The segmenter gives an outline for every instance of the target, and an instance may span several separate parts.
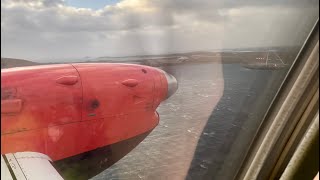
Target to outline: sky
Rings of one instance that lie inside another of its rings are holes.
[[[94,10],[97,10],[102,8],[108,5],[113,5],[119,2],[119,0],[66,0],[65,3],[68,6],[72,6],[78,8],[90,8]]]
[[[278,46],[292,46],[301,45],[318,17],[319,8],[317,0],[270,0],[266,1],[256,0],[1,0],[1,56],[5,57],[25,59],[41,62],[60,60],[78,59],[86,57],[117,56],[123,56],[153,54],[162,54],[179,52],[206,51],[221,49],[244,48]]]

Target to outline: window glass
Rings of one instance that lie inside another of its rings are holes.
[[[78,157],[72,157],[65,161],[61,159],[52,163],[65,179],[214,179],[234,179],[252,140],[267,110],[317,19],[319,10],[319,2],[315,0],[300,1],[296,0],[265,1],[249,0],[234,1],[210,0],[197,1],[193,0],[121,0],[100,1],[62,0],[2,0],[1,5],[1,67],[2,71],[11,67],[73,63],[125,63],[145,65],[160,69],[174,76],[178,83],[178,89],[172,96],[162,102],[157,109],[160,119],[159,123],[146,137],[142,137],[135,149],[128,143],[128,153],[118,161],[110,160],[109,156],[98,160],[94,159],[98,153],[100,159],[105,154],[126,151],[123,146],[94,152]],[[98,86],[90,87],[90,80],[83,77],[79,66],[74,67],[79,70],[84,94],[91,91],[85,89],[97,89]],[[120,102],[111,101],[109,114],[118,110],[111,106],[118,103],[129,108],[134,108],[124,99]],[[93,140],[83,141],[75,136],[71,136],[72,142],[80,142],[89,147]],[[61,129],[50,129],[50,133],[60,136]],[[95,107],[104,106],[96,101],[92,101]],[[107,166],[100,166],[103,161],[112,162]],[[130,129],[130,124],[123,123],[122,127]],[[111,92],[112,90],[102,93],[105,98]],[[150,93],[147,88],[140,93]],[[135,118],[129,112],[127,118]],[[95,172],[87,176],[87,171]],[[108,76],[102,73],[98,77]],[[136,82],[129,81],[130,86]],[[120,73],[119,77],[126,76]],[[118,92],[111,96],[116,97]],[[89,127],[85,130],[91,131]]]

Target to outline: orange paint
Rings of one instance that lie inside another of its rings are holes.
[[[157,69],[147,66],[123,64],[93,64],[51,65],[35,66],[2,70],[1,75],[1,83],[2,87],[1,98],[2,108],[6,111],[1,111],[1,154],[28,151],[40,152],[46,154],[54,160],[58,160],[72,156],[121,141],[128,139],[151,130],[157,126],[159,119],[156,109],[160,103],[167,97],[168,85],[165,74]]]

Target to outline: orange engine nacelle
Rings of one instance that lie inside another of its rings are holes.
[[[26,151],[32,151],[46,154],[54,160],[58,160],[85,152],[130,138],[151,130],[158,124],[159,119],[156,109],[160,103],[175,92],[177,88],[177,83],[175,78],[161,70],[147,66],[123,64],[88,63],[90,64],[70,64],[35,66],[1,70],[1,154]]]

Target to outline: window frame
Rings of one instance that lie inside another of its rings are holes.
[[[256,134],[234,179],[268,179],[272,177],[279,177],[282,173],[289,162],[291,157],[305,133],[314,116],[317,112],[318,104],[313,102],[315,97],[317,103],[320,97],[314,95],[318,93],[319,83],[319,24],[318,19],[296,58],[284,81],[268,109],[266,114]],[[303,116],[306,111],[308,115]]]

